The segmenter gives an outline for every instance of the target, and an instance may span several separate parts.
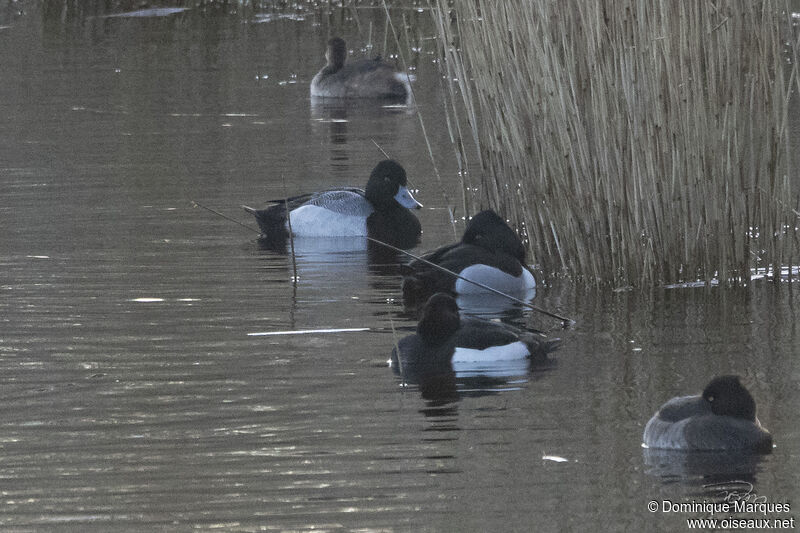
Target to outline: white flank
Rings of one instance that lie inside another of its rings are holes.
[[[521,275],[516,277],[508,274],[499,269],[480,264],[476,264],[468,267],[461,271],[460,275],[466,278],[486,285],[502,292],[513,293],[527,290],[535,288],[536,283],[534,277],[527,269],[523,268]],[[455,285],[455,291],[459,294],[466,294],[482,292],[486,292],[485,289],[461,279],[457,279]]]
[[[295,236],[306,237],[367,236],[366,217],[346,215],[341,213],[337,213],[323,207],[312,205],[304,205],[292,211],[290,216],[292,231]]]
[[[530,355],[528,348],[523,342],[517,341],[507,345],[490,347],[482,350],[477,349],[457,347],[452,358],[453,364],[468,363],[488,363],[524,359]]]
[[[527,359],[529,352],[527,346],[523,343],[518,341],[507,345],[491,347],[483,350],[456,347],[452,360],[452,367],[457,377],[485,376],[490,377],[508,377],[524,375],[527,371],[529,363]]]

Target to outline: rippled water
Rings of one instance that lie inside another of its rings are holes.
[[[575,289],[565,282],[539,288],[535,303],[575,319],[574,327],[562,331],[551,320],[519,308],[508,313],[517,323],[551,329],[565,341],[548,368],[518,369],[500,380],[458,379],[444,395],[403,384],[386,363],[396,339],[414,330],[415,322],[400,304],[399,279],[393,255],[371,255],[351,242],[298,242],[296,272],[288,256],[260,248],[252,232],[192,205],[193,200],[253,226],[239,206],[342,184],[361,186],[383,150],[404,164],[424,209],[419,214],[425,231],[418,252],[454,240],[447,207],[460,208],[460,190],[443,112],[430,23],[415,10],[393,12],[394,20],[415,19],[416,108],[311,103],[306,85],[322,63],[322,48],[329,32],[344,35],[355,49],[372,37],[381,50],[385,15],[378,9],[262,14],[252,19],[200,9],[157,16],[102,17],[109,12],[38,7],[22,2],[24,15],[8,8],[0,14],[0,260],[0,525],[13,530],[292,529],[489,530],[683,530],[692,514],[648,512],[647,502],[702,500],[720,494],[715,481],[745,481],[770,502],[798,501],[798,338],[794,289],[762,281],[742,290],[673,289],[646,294]],[[640,445],[644,423],[668,397],[698,392],[712,375],[739,372],[759,403],[759,417],[775,437],[775,453],[752,461],[644,455]],[[422,133],[422,118],[442,180],[437,179]]]

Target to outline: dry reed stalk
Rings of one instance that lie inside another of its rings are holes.
[[[797,181],[791,162],[789,119],[790,89],[800,86],[797,63],[800,38],[785,0],[694,2],[662,0],[630,0],[597,2],[529,0],[450,2],[438,0],[432,5],[448,80],[457,79],[445,92],[459,144],[466,129],[470,130],[483,173],[475,203],[489,203],[513,219],[529,239],[534,259],[549,274],[563,273],[624,286],[699,280],[748,281],[753,268],[767,268],[775,272],[797,260]]]

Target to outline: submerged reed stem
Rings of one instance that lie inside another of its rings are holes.
[[[288,238],[290,246],[290,251],[292,263],[293,275],[293,284],[296,286],[298,279],[297,265],[295,252],[294,239],[294,235],[291,222],[291,215],[288,203],[288,197],[286,185],[285,175],[281,175],[284,192],[284,207],[286,214],[286,218],[288,233]]]

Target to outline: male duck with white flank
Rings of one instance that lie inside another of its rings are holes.
[[[358,98],[389,98],[398,99],[407,98],[411,93],[408,74],[396,72],[392,66],[379,58],[358,60],[346,63],[347,50],[344,40],[338,37],[334,37],[328,41],[326,53],[327,65],[318,72],[312,80],[310,87],[311,97]]]
[[[548,360],[547,355],[559,346],[561,339],[548,339],[543,334],[523,330],[508,324],[471,317],[461,318],[455,298],[445,293],[437,293],[426,302],[415,334],[401,339],[392,354],[393,363],[397,363],[399,354],[399,368],[409,368],[417,374],[453,369],[459,366],[492,368],[490,364],[529,359],[533,363],[543,363]]]
[[[262,231],[262,239],[275,243],[284,242],[289,235],[289,226],[294,237],[351,237],[368,236],[404,248],[413,247],[418,241],[422,230],[417,217],[408,210],[423,207],[408,190],[406,172],[400,164],[392,160],[383,160],[376,165],[371,174],[365,189],[350,187],[339,188],[273,201],[269,207],[261,210],[243,205],[246,211],[254,215]]]
[[[649,448],[670,450],[771,453],[772,448],[772,436],[760,423],[756,416],[756,404],[750,393],[740,382],[738,376],[727,375],[713,378],[700,395],[677,397],[670,400],[650,419],[644,430],[643,443]]]
[[[421,257],[426,260],[470,280],[484,284],[505,293],[516,294],[533,289],[537,285],[534,276],[525,264],[525,248],[516,233],[493,210],[485,210],[478,213],[469,221],[460,242],[442,247]],[[437,292],[446,292],[460,295],[487,292],[483,288],[453,276],[419,260],[415,260],[406,266],[407,273],[402,283],[405,305],[416,306],[426,301],[429,296]]]

